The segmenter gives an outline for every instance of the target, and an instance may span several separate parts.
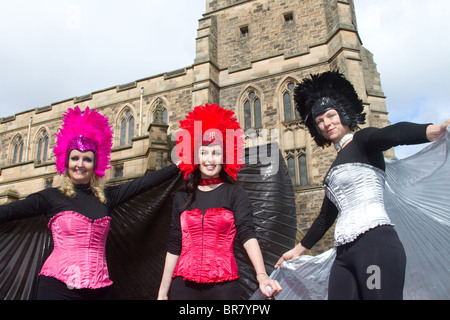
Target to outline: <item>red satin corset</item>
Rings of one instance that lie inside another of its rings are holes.
[[[71,287],[95,289],[111,285],[112,281],[109,278],[105,252],[105,248],[107,236],[110,229],[110,217],[105,217],[101,219],[93,221],[77,212],[67,211],[55,215],[50,221],[48,225],[52,232],[54,243],[54,250],[44,264],[39,275],[49,276],[59,279]]]
[[[239,279],[238,270],[233,252],[233,246],[236,233],[236,229],[233,212],[222,208],[213,208],[206,210],[205,215],[198,209],[183,212],[180,216],[180,220],[182,233],[182,249],[173,277],[181,276],[185,279],[199,283],[213,283]]]

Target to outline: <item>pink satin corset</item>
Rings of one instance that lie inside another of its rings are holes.
[[[182,233],[182,249],[173,277],[181,276],[185,279],[199,283],[214,283],[238,279],[238,270],[233,252],[233,246],[236,233],[236,228],[234,220],[234,216],[232,212],[223,208],[215,208],[206,210],[205,215],[198,209],[183,212],[180,217]]]
[[[44,264],[39,275],[49,276],[59,279],[69,286],[77,289],[82,288],[96,289],[108,286],[113,283],[109,278],[105,253],[105,248],[107,236],[110,229],[110,217],[106,217],[94,221],[76,212],[66,211],[56,215],[49,221],[48,226],[52,232],[54,244],[54,250]]]

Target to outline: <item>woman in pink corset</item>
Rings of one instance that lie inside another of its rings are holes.
[[[0,206],[0,224],[13,220],[44,214],[48,220],[48,226],[52,233],[54,246],[53,251],[44,264],[39,274],[37,296],[40,300],[49,299],[55,300],[64,299],[110,299],[110,287],[112,283],[109,276],[105,253],[106,240],[110,229],[111,213],[115,206],[173,177],[179,170],[174,164],[129,182],[120,185],[104,187],[102,180],[109,165],[113,133],[108,123],[108,119],[96,111],[88,108],[82,113],[78,106],[64,113],[63,124],[57,136],[57,141],[54,150],[57,171],[65,177],[61,187],[46,189],[30,195],[23,200]]]

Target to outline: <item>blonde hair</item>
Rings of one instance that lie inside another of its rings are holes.
[[[106,203],[107,200],[104,191],[105,185],[103,179],[98,177],[95,173],[91,176],[90,185],[92,190],[94,194],[102,203]],[[59,191],[69,198],[74,198],[76,195],[75,187],[66,170],[64,173],[64,177],[62,185],[59,187]]]

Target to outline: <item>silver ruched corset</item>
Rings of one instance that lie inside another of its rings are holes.
[[[392,225],[385,209],[384,200],[385,172],[378,168],[366,164],[358,163],[346,163],[332,168],[327,175],[324,182],[324,187],[326,195],[336,206],[339,212],[339,216],[335,228],[335,245],[339,246],[353,241],[359,236],[369,230],[382,225]]]

